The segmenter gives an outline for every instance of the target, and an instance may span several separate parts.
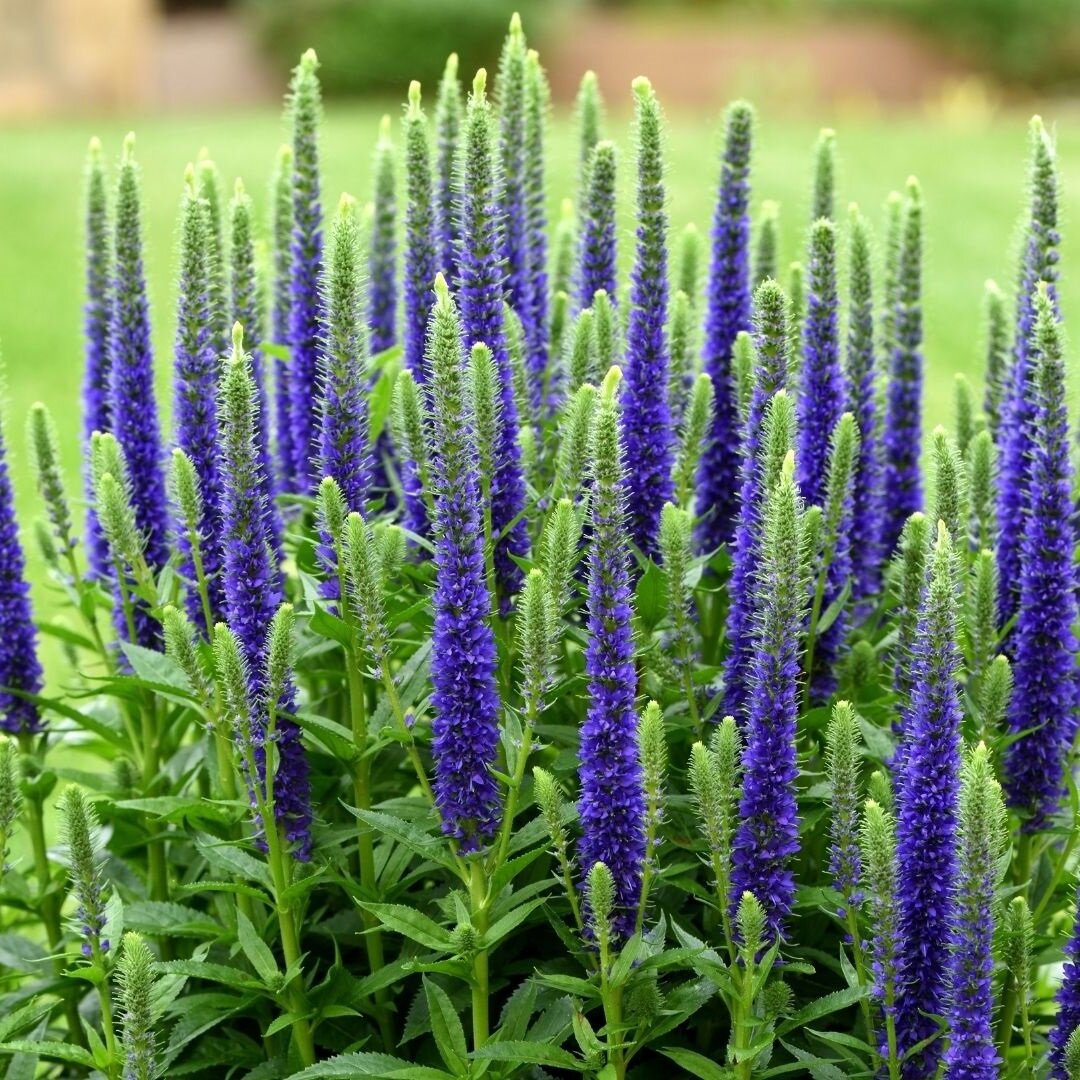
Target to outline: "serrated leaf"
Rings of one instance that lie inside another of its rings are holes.
[[[832,992],[816,999],[778,1025],[776,1030],[777,1038],[820,1018],[855,1004],[868,996],[870,990],[869,986],[854,986]]]
[[[464,1076],[467,1072],[468,1050],[464,1031],[459,1017],[448,995],[437,983],[425,977],[423,981],[432,1033],[439,1053],[447,1067],[457,1076]]]
[[[347,807],[351,813],[370,827],[376,834],[389,836],[422,858],[448,868],[453,866],[453,862],[444,839],[426,831],[415,824],[393,815],[378,811]]]
[[[375,1076],[387,1080],[444,1080],[451,1075],[439,1069],[415,1065],[387,1054],[370,1052],[342,1054],[304,1069],[292,1075],[288,1080],[349,1080],[361,1076]]]
[[[702,1055],[690,1050],[681,1048],[660,1048],[659,1052],[684,1069],[688,1074],[701,1080],[732,1080],[734,1073],[730,1068],[721,1065]]]
[[[365,903],[361,902],[360,906],[374,914],[384,926],[428,948],[442,952],[450,952],[452,948],[452,938],[449,932],[422,913],[404,905]]]
[[[195,697],[191,684],[186,674],[170,656],[123,640],[120,645],[122,651],[139,683],[151,689],[168,690],[188,701],[193,701]]]
[[[509,1041],[501,1042],[491,1041],[475,1049],[471,1055],[474,1060],[492,1060],[541,1065],[567,1069],[579,1072],[585,1071],[586,1066],[581,1060],[571,1053],[558,1047],[531,1041]]]
[[[12,1040],[0,1044],[0,1050],[12,1053],[22,1053],[67,1062],[90,1069],[95,1068],[95,1060],[88,1051],[77,1045],[55,1041]]]
[[[534,910],[547,902],[546,896],[522,904],[497,920],[482,936],[483,947],[489,949],[493,948],[516,927],[526,920]]]
[[[159,962],[158,969],[161,973],[183,975],[234,987],[238,989],[264,989],[250,974],[232,966],[219,963],[197,960],[174,960]]]
[[[222,925],[209,915],[175,902],[137,901],[125,906],[125,924],[127,928],[152,937],[189,937],[212,940],[222,933]]]

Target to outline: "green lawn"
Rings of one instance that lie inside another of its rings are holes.
[[[59,424],[68,474],[74,483],[79,462],[79,388],[82,362],[80,333],[82,274],[80,207],[82,157],[90,135],[100,135],[112,159],[128,126],[136,128],[145,181],[147,262],[155,323],[162,406],[167,412],[169,351],[175,317],[171,308],[176,208],[185,164],[207,145],[230,182],[238,174],[264,206],[267,180],[284,129],[279,116],[270,112],[143,120],[134,122],[74,120],[0,129],[0,337],[7,367],[9,440],[15,456],[15,479],[24,522],[30,520],[34,500],[28,489],[22,433],[23,417],[33,400],[47,401]],[[987,276],[1009,284],[1014,278],[1016,226],[1025,183],[1026,116],[1005,115],[990,123],[966,127],[915,117],[875,121],[822,116],[838,130],[840,205],[856,199],[877,220],[883,198],[913,173],[922,180],[926,204],[926,259],[927,427],[948,420],[953,372],[964,371],[978,378],[982,366],[981,293]],[[808,213],[809,161],[817,124],[764,116],[755,153],[754,199],[773,198],[781,203],[784,261],[799,257]],[[677,230],[690,221],[707,231],[717,171],[718,117],[672,116],[669,149],[672,226]],[[366,198],[371,151],[381,110],[374,107],[331,108],[323,139],[326,205],[332,206],[343,189]],[[1048,110],[1047,123],[1057,122],[1066,193],[1063,211],[1065,280],[1074,280],[1068,269],[1078,242],[1069,224],[1080,216],[1080,184],[1069,183],[1075,165],[1080,167],[1080,115],[1057,117]],[[572,191],[575,163],[571,126],[561,117],[554,127],[550,152],[551,208]],[[629,126],[624,113],[608,122],[624,149],[622,195],[624,213],[631,197]],[[1063,296],[1066,315],[1080,315],[1070,289]],[[624,229],[623,255],[629,255],[630,233]]]

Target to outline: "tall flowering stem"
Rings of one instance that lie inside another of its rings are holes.
[[[635,701],[637,686],[632,625],[633,615],[626,505],[629,494],[616,399],[621,373],[614,367],[604,380],[593,428],[590,468],[592,491],[589,509],[591,533],[588,560],[588,637],[585,666],[588,688],[587,716],[581,730],[579,757],[580,796],[578,809],[582,830],[578,862],[583,869],[602,861],[611,872],[616,890],[611,924],[617,936],[628,937],[634,933],[641,891],[645,852],[646,805],[638,746]]]
[[[950,1038],[944,1060],[946,1077],[994,1080],[999,1076],[1000,1060],[994,1043],[993,1024],[994,998],[993,994],[995,901],[999,861],[1004,850],[1007,833],[1004,801],[986,745],[981,743],[964,758],[959,810],[959,844],[957,885],[951,943],[948,1014]]]
[[[813,225],[811,232],[807,290],[807,309],[803,332],[803,359],[800,372],[798,451],[797,456],[799,490],[809,505],[823,505],[825,493],[829,438],[844,408],[844,379],[840,362],[836,257],[836,229],[830,220],[820,217]]]
[[[230,628],[237,636],[248,672],[250,698],[255,704],[253,722],[257,733],[266,729],[265,704],[268,689],[265,670],[268,648],[268,628],[283,598],[283,581],[273,558],[266,497],[257,444],[257,400],[250,359],[243,350],[242,328],[237,323],[233,329],[233,348],[219,386],[219,422],[221,437],[223,570],[225,586],[224,610]],[[277,820],[298,859],[306,859],[310,851],[310,807],[308,769],[298,726],[289,716],[278,714],[275,729],[278,759],[274,805]],[[291,684],[283,690],[279,712],[291,712]]]
[[[380,353],[396,342],[398,293],[397,278],[397,201],[396,154],[391,135],[389,116],[384,116],[380,125],[373,164],[374,192],[370,242],[368,249],[368,323],[372,353]]]
[[[738,505],[740,423],[736,383],[732,367],[732,352],[737,333],[751,329],[750,235],[750,163],[754,113],[748,103],[736,102],[728,108],[721,174],[712,229],[703,362],[713,386],[713,419],[699,473],[698,538],[702,548],[709,552],[734,538]]]
[[[291,244],[293,223],[292,180],[293,151],[290,145],[281,145],[272,182],[273,285],[271,330],[273,342],[279,346],[287,346],[291,339]],[[290,363],[286,358],[278,357],[274,361],[274,420],[276,451],[276,475],[286,482],[290,476],[294,457],[293,450],[290,380]],[[269,412],[263,426],[270,424]]]
[[[252,372],[256,387],[259,420],[257,436],[260,460],[268,506],[273,545],[279,560],[282,548],[282,525],[274,498],[276,490],[274,465],[270,446],[270,403],[266,385],[265,365],[259,350],[265,330],[254,242],[252,201],[238,177],[230,205],[230,293],[232,320],[242,325],[252,353]]]
[[[192,523],[199,538],[210,622],[205,621],[200,590],[194,587],[197,577],[187,521],[180,520],[175,527],[183,560],[182,571],[189,584],[187,609],[189,618],[209,634],[223,605],[223,585],[220,573],[220,487],[216,395],[219,358],[214,341],[214,323],[211,305],[211,237],[208,204],[199,194],[194,170],[189,167],[180,213],[180,263],[178,283],[177,329],[174,349],[173,410],[176,446],[190,459],[197,481],[201,520]]]
[[[665,327],[667,316],[667,217],[662,150],[662,119],[659,103],[647,78],[639,77],[633,82],[638,145],[637,228],[627,327],[625,387],[622,396],[622,419],[628,489],[628,524],[633,541],[646,556],[655,553],[661,508],[672,496],[673,433],[667,393],[669,363]]]
[[[433,475],[436,492],[433,520],[436,576],[432,662],[434,756],[436,764],[435,794],[444,832],[456,840],[462,854],[484,847],[496,835],[501,809],[498,788],[491,771],[497,756],[500,701],[496,680],[496,645],[489,619],[491,599],[485,580],[482,516],[474,430],[465,385],[462,325],[442,275],[437,278],[427,356],[430,378],[427,387],[430,413]]]
[[[895,338],[891,354],[884,426],[884,481],[885,503],[882,538],[886,550],[892,550],[909,515],[922,507],[922,487],[919,466],[919,455],[922,439],[921,396],[923,375],[921,278],[922,246],[922,200],[918,182],[912,177],[908,182],[904,207],[894,316]]]
[[[881,482],[879,392],[874,333],[874,305],[869,224],[854,205],[851,209],[849,239],[849,310],[845,360],[848,409],[854,414],[860,437],[860,451],[852,485],[853,520],[858,523],[858,540],[852,546],[852,596],[856,603],[877,595],[881,588],[882,563],[881,534],[882,489]]]
[[[371,478],[371,464],[368,444],[367,337],[365,333],[359,226],[355,200],[343,194],[335,216],[321,289],[321,338],[319,350],[320,399],[319,408],[319,473],[333,478],[340,487],[347,511],[366,512]]]
[[[812,196],[811,213],[813,222],[822,219],[835,220],[835,203],[836,141],[835,132],[831,129],[821,129],[815,148],[815,161]]]
[[[595,147],[602,137],[603,115],[603,103],[595,71],[588,70],[582,77],[575,103],[575,115],[578,145],[578,204],[583,207],[589,183],[589,175],[592,155]]]
[[[83,406],[83,451],[88,450],[93,432],[111,430],[110,366],[111,357],[108,338],[111,318],[112,279],[107,188],[100,141],[95,137],[90,143],[87,157],[85,189],[85,240],[86,250],[85,273]],[[93,507],[93,481],[87,452],[83,472],[85,493],[88,505],[86,533],[90,574],[99,580],[108,576],[110,562],[108,549]]]
[[[529,50],[526,62],[524,151],[525,216],[527,239],[528,311],[522,316],[526,331],[533,403],[540,401],[550,380],[548,369],[548,331],[549,315],[548,290],[547,203],[545,185],[545,141],[551,95],[548,79],[535,50]]]
[[[1015,333],[1011,361],[1006,372],[997,436],[999,452],[998,520],[1003,526],[997,543],[1000,578],[999,614],[1004,624],[1017,612],[1021,574],[1021,553],[1028,516],[1030,471],[1034,448],[1035,404],[1033,394],[1036,339],[1032,332],[1036,322],[1035,293],[1037,284],[1045,281],[1051,308],[1056,314],[1060,234],[1058,230],[1059,184],[1055,149],[1038,116],[1031,123],[1030,207],[1017,283]]]
[[[754,339],[755,363],[753,387],[744,429],[740,475],[739,512],[735,535],[728,589],[729,603],[726,632],[729,651],[725,664],[725,683],[723,711],[742,722],[752,659],[753,589],[754,572],[759,558],[762,502],[764,494],[761,456],[763,424],[768,403],[787,382],[789,338],[784,294],[776,282],[768,281],[757,289],[754,304]]]
[[[528,551],[528,534],[522,514],[526,496],[518,440],[518,412],[503,316],[502,215],[500,211],[498,172],[494,154],[492,109],[486,95],[486,72],[480,68],[474,81],[465,121],[461,197],[458,204],[460,234],[458,294],[466,348],[482,342],[490,348],[498,370],[502,420],[491,485],[492,531],[496,538],[494,555],[500,604],[502,609],[521,584],[523,574],[513,559]]]
[[[800,669],[801,633],[807,602],[802,504],[793,476],[793,463],[789,454],[781,477],[766,497],[760,560],[755,577],[754,604],[755,617],[753,667],[748,702],[739,826],[735,837],[732,882],[733,897],[748,891],[760,899],[767,919],[767,940],[781,939],[793,904],[795,889],[792,861],[799,847],[795,784],[798,774],[795,740]]]
[[[456,188],[459,146],[463,114],[463,102],[462,89],[458,73],[459,63],[457,54],[453,53],[448,57],[438,88],[434,115],[436,148],[434,192],[434,211],[437,266],[449,281],[456,281],[459,243]]]
[[[318,62],[314,51],[309,49],[294,70],[288,104],[293,133],[292,190],[292,228],[290,246],[290,304],[289,341],[291,352],[288,382],[289,402],[289,446],[291,455],[286,481],[294,492],[307,493],[313,482],[313,462],[317,460],[319,450],[316,412],[310,405],[317,396],[317,361],[319,330],[319,284],[322,271],[323,241],[318,138],[318,129],[321,118],[321,92],[317,74]]]
[[[139,170],[134,158],[134,135],[126,136],[120,168],[115,209],[114,272],[112,316],[109,330],[111,430],[123,449],[130,473],[132,498],[136,524],[143,539],[143,556],[152,571],[163,567],[168,557],[167,537],[168,523],[163,457],[154,390],[150,319],[142,252]],[[153,647],[159,639],[157,626],[143,607],[138,608],[135,620],[137,644]]]
[[[432,304],[432,287],[439,265],[436,229],[436,208],[433,197],[432,172],[427,119],[421,105],[421,86],[415,81],[410,84],[404,126],[406,193],[404,265],[404,323],[403,340],[405,365],[419,385],[425,383],[424,357],[428,319]]]
[[[578,242],[579,246],[578,265],[576,284],[578,310],[591,308],[595,293],[602,288],[614,297],[617,287],[617,238],[615,214],[616,160],[616,149],[613,143],[605,140],[596,144],[591,155],[588,173],[589,181],[580,213]]]
[[[958,797],[960,786],[960,725],[962,714],[958,676],[962,662],[957,644],[957,589],[954,544],[946,529],[940,523],[919,621],[916,658],[917,680],[905,722],[905,750],[898,794],[898,922],[900,937],[896,1031],[901,1056],[937,1034],[938,1026],[932,1017],[943,1013],[947,1000],[947,973],[957,871]],[[903,1068],[904,1079],[934,1077],[942,1054],[942,1039],[936,1038],[906,1059]]]
[[[1004,293],[994,281],[988,280],[985,285],[984,293],[986,349],[985,388],[983,409],[990,433],[997,441],[1006,390],[1010,345]]]
[[[1013,735],[1035,728],[1008,746],[1005,763],[1006,787],[1009,804],[1026,812],[1025,831],[1040,829],[1063,797],[1066,769],[1077,726],[1076,639],[1074,628],[1078,617],[1076,591],[1062,584],[1074,579],[1073,555],[1076,542],[1072,499],[1073,471],[1071,463],[1063,337],[1049,288],[1041,283],[1034,298],[1035,323],[1028,355],[1034,366],[1028,406],[1033,419],[1026,520],[1020,552],[1020,584],[1018,618],[1012,636],[1014,690],[1008,712],[1008,726]]]

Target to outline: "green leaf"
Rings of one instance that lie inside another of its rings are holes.
[[[56,999],[52,998],[44,999],[37,998],[6,1015],[0,1016],[0,1041],[6,1040],[12,1035],[31,1027],[44,1017],[51,1013],[56,1006]]]
[[[312,1066],[292,1075],[288,1080],[350,1080],[362,1076],[373,1076],[388,1080],[446,1080],[451,1074],[434,1068],[413,1065],[406,1061],[384,1053],[361,1052],[342,1054]]]
[[[424,976],[423,982],[432,1031],[439,1053],[447,1067],[457,1076],[467,1075],[468,1070],[468,1050],[464,1031],[459,1017],[449,997],[444,990],[433,981]]]
[[[228,825],[235,821],[240,804],[219,803],[193,796],[157,796],[153,797],[121,800],[114,804],[116,808],[149,815],[173,823],[181,823],[188,820],[202,820],[221,825]]]
[[[295,719],[302,729],[325,747],[330,754],[344,764],[351,764],[359,755],[351,733],[345,726],[332,720],[310,713],[305,712],[295,714]]]
[[[329,612],[317,604],[309,620],[309,625],[312,632],[324,638],[332,640],[346,648],[351,648],[353,641],[353,634],[350,626],[339,617]]]
[[[236,910],[238,940],[245,955],[266,986],[274,991],[280,989],[284,980],[271,950],[255,929],[250,920],[240,909]]]
[[[777,1026],[776,1033],[779,1037],[806,1025],[820,1018],[855,1004],[868,996],[870,990],[869,986],[854,986],[832,992],[814,1000]]]
[[[195,838],[196,847],[212,866],[217,867],[225,872],[225,876],[234,876],[256,882],[264,887],[268,892],[272,892],[272,882],[267,866],[244,850],[235,845],[223,843],[210,836],[200,835]]]
[[[537,1064],[583,1072],[586,1068],[585,1063],[571,1053],[556,1046],[537,1042],[525,1041],[508,1041],[502,1042],[490,1041],[474,1050],[471,1056],[475,1060],[488,1060],[507,1061],[522,1064]]]
[[[212,940],[220,936],[223,929],[220,923],[209,915],[179,903],[151,901],[137,901],[125,906],[125,928],[153,937],[189,937]]]
[[[482,947],[489,949],[493,948],[498,942],[529,917],[533,911],[547,902],[547,897],[541,897],[519,906],[496,921],[482,936]]]
[[[652,629],[661,621],[666,611],[666,591],[664,574],[660,567],[652,561],[648,561],[637,585],[635,600],[635,609],[641,621],[647,629]]]
[[[833,1062],[819,1057],[781,1040],[781,1044],[804,1065],[806,1070],[814,1080],[846,1080],[846,1074]]]
[[[393,839],[424,859],[448,868],[454,866],[445,839],[421,828],[416,824],[393,815],[377,811],[348,807],[349,811],[371,828],[377,836],[387,836]]]
[[[198,960],[177,960],[159,962],[158,971],[167,974],[177,974],[230,986],[240,989],[265,989],[247,973],[237,968],[224,964]]]
[[[188,700],[194,700],[195,696],[188,677],[172,658],[162,653],[127,642],[120,642],[120,646],[136,677],[149,686],[171,690]]]
[[[428,948],[441,952],[451,952],[453,945],[451,933],[440,926],[427,916],[407,906],[392,904],[380,904],[360,902],[360,906],[374,914],[384,926]]]
[[[0,1044],[0,1050],[12,1053],[22,1053],[67,1062],[89,1069],[95,1068],[94,1058],[88,1051],[77,1045],[55,1041],[11,1040]]]
[[[660,1048],[659,1052],[674,1062],[692,1076],[702,1080],[732,1080],[734,1073],[730,1068],[721,1065],[702,1055],[690,1050],[681,1048]]]

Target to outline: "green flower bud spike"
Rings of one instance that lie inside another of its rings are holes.
[[[638,732],[639,753],[642,766],[644,788],[646,795],[646,844],[642,887],[637,919],[637,933],[642,931],[647,913],[650,888],[657,871],[656,853],[661,841],[660,828],[664,819],[663,810],[667,784],[668,756],[664,717],[658,702],[649,701],[640,717]]]
[[[683,422],[675,468],[675,493],[677,504],[690,512],[693,507],[697,471],[706,437],[712,425],[714,398],[713,384],[709,374],[700,373],[694,381],[689,404]]]
[[[584,927],[579,900],[579,892],[574,880],[574,873],[569,846],[569,840],[565,823],[568,811],[565,799],[558,785],[550,773],[538,766],[533,768],[534,788],[534,797],[543,818],[559,868],[560,878],[570,905],[578,930],[582,931]]]

